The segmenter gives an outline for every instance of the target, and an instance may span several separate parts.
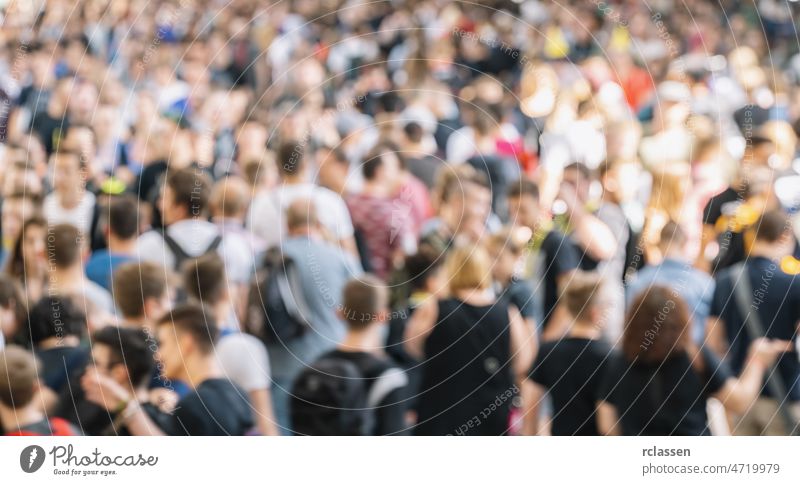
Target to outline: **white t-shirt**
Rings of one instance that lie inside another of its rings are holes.
[[[285,223],[285,210],[294,201],[300,199],[309,199],[314,202],[317,214],[321,224],[338,240],[346,239],[353,236],[353,227],[349,212],[341,196],[326,188],[318,186],[312,183],[304,183],[293,185],[283,185],[275,190],[257,195],[254,199],[248,217],[248,226],[256,236],[265,241],[267,248],[280,244],[285,237],[286,230]]]
[[[75,226],[85,235],[90,233],[96,199],[94,194],[86,190],[81,200],[77,206],[71,209],[65,209],[61,204],[56,193],[53,192],[46,196],[43,203],[43,209],[44,215],[49,225],[64,224],[69,224]]]
[[[261,341],[252,335],[241,333],[234,333],[222,337],[215,348],[216,356],[225,376],[248,392],[269,388],[271,379],[269,361],[266,347]]]
[[[243,283],[249,281],[255,266],[255,257],[251,246],[243,235],[230,231],[226,231],[217,250],[221,256],[225,265],[227,276],[230,282]],[[220,233],[220,229],[213,223],[200,219],[187,219],[171,224],[167,229],[167,234],[191,257],[198,257],[204,254],[214,240]],[[138,237],[137,248],[139,260],[152,261],[171,269],[175,269],[175,258],[164,241],[162,234],[156,231],[150,231]]]

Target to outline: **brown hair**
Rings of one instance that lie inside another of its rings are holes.
[[[381,313],[386,310],[388,302],[388,293],[384,283],[378,278],[369,274],[365,274],[348,282],[344,287],[341,312],[342,317],[349,327],[356,330],[365,328],[380,318]]]
[[[33,354],[17,346],[7,346],[0,354],[0,403],[13,409],[22,408],[30,403],[35,393],[35,386],[38,379],[39,369],[38,361]]]
[[[79,262],[83,245],[82,236],[80,230],[76,227],[70,224],[59,224],[55,226],[48,228],[47,241],[47,246],[48,256],[51,256],[54,264],[60,268],[67,268]]]
[[[164,267],[151,262],[141,262],[139,263],[127,263],[119,266],[114,272],[112,289],[115,303],[125,317],[139,317],[143,315],[145,302],[148,298],[160,298],[164,296],[167,290],[167,277]]]
[[[764,213],[752,227],[755,234],[755,240],[762,241],[768,243],[774,243],[779,241],[782,237],[790,233],[791,222],[787,215],[782,210],[772,210]]]
[[[189,215],[197,215],[204,214],[208,204],[210,184],[209,180],[205,173],[200,169],[185,168],[170,172],[166,179],[166,185],[171,189],[174,203],[179,206],[185,207]]]
[[[690,346],[690,313],[685,302],[669,288],[661,286],[652,286],[634,298],[626,317],[626,324],[622,340],[622,350],[625,357],[631,362],[639,362],[645,364],[657,364],[665,361],[673,355],[687,351]]]
[[[212,188],[210,198],[210,204],[212,215],[222,217],[235,217],[243,215],[248,208],[250,201],[250,189],[244,180],[238,177],[233,176],[229,176],[217,182]]]
[[[188,303],[176,307],[162,317],[158,322],[158,326],[167,325],[172,325],[176,332],[185,333],[190,335],[202,353],[209,356],[213,351],[215,345],[219,337],[219,330],[215,320],[212,315],[205,310],[201,305],[193,303]]]
[[[41,216],[35,215],[24,222],[15,242],[8,261],[6,269],[6,273],[14,279],[23,279],[25,276],[25,264],[23,251],[22,247],[24,243],[24,236],[30,227],[39,227],[43,229],[47,228],[47,221]]]
[[[226,286],[225,271],[224,262],[217,252],[213,251],[186,262],[182,271],[184,287],[188,295],[194,298],[202,304],[209,305],[213,305],[218,303],[223,298]]]
[[[577,271],[571,275],[567,286],[564,291],[563,297],[566,308],[575,319],[582,320],[586,319],[590,310],[597,304],[597,300],[602,296],[603,279],[596,273]]]

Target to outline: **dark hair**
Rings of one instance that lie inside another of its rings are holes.
[[[213,305],[219,302],[222,298],[224,294],[226,286],[224,262],[217,252],[211,252],[186,262],[182,270],[184,287],[188,295],[194,298],[202,304],[207,305]]]
[[[162,298],[167,290],[167,280],[166,269],[162,266],[152,262],[134,262],[121,265],[114,271],[112,285],[115,304],[126,318],[143,316],[145,303],[148,298]]]
[[[138,235],[139,223],[139,201],[134,196],[127,194],[111,197],[107,209],[108,220],[106,220],[110,232],[121,239],[130,240]]]
[[[80,261],[82,245],[82,236],[80,230],[76,227],[70,224],[59,224],[55,226],[48,228],[47,241],[47,249],[48,255],[52,257],[53,263],[60,268],[68,268]]]
[[[512,182],[507,189],[507,198],[518,198],[524,196],[529,196],[538,201],[539,200],[540,192],[537,184],[531,180],[523,177],[515,182]]]
[[[15,242],[7,264],[6,273],[13,278],[17,279],[21,279],[25,277],[25,264],[23,251],[22,247],[24,243],[24,236],[31,226],[36,226],[45,229],[47,226],[47,221],[41,216],[35,215],[24,222]]]
[[[277,150],[277,159],[279,171],[283,177],[288,176],[295,175],[301,172],[304,167],[305,159],[305,147],[300,141],[288,141],[280,144]]]
[[[148,337],[144,331],[140,329],[111,326],[106,326],[93,334],[92,340],[94,345],[104,345],[110,348],[111,356],[111,364],[123,364],[126,368],[132,384],[137,387],[143,385],[148,382],[152,375],[155,362],[153,350],[148,341]]]
[[[29,312],[29,334],[31,342],[35,345],[46,339],[53,337],[75,336],[82,337],[85,333],[87,326],[85,313],[79,308],[71,298],[56,296],[45,296],[35,303]]]
[[[12,279],[4,275],[0,275],[0,307],[7,308],[13,305],[14,306],[20,302],[20,298],[18,288]]]
[[[622,339],[622,351],[628,361],[646,364],[658,364],[679,353],[687,351],[690,345],[690,313],[685,302],[671,289],[661,286],[654,286],[647,289],[634,298],[626,317],[626,324]]]
[[[392,154],[398,158],[398,163],[401,168],[405,167],[403,158],[398,147],[389,142],[382,142],[372,150],[366,157],[362,165],[362,172],[365,179],[372,180],[375,176],[377,171],[384,163],[384,156],[388,154]]]
[[[417,122],[411,121],[405,125],[403,129],[406,136],[412,143],[419,143],[423,137],[424,131],[421,125]]]
[[[180,206],[185,207],[189,215],[199,215],[204,213],[208,205],[208,201],[210,188],[210,182],[206,174],[200,169],[185,168],[177,170],[171,171],[166,179],[167,186],[171,189],[174,203]]]
[[[410,285],[412,290],[423,288],[426,284],[431,275],[435,274],[442,266],[445,257],[429,246],[424,245],[414,254],[406,257],[404,266],[405,270],[405,276]]]
[[[787,215],[782,210],[772,210],[764,213],[758,220],[753,227],[755,234],[755,240],[762,241],[768,243],[773,243],[777,242],[790,231],[791,222]]]
[[[172,325],[176,331],[185,333],[190,335],[195,342],[202,353],[209,355],[213,352],[214,346],[218,340],[219,336],[219,330],[216,322],[213,316],[200,305],[195,303],[187,303],[175,307],[158,321],[158,326],[167,325]]]

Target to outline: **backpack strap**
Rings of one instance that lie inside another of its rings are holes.
[[[744,321],[746,331],[752,341],[766,336],[766,331],[756,307],[754,305],[752,288],[747,269],[746,262],[741,262],[731,267],[734,289],[734,299]],[[788,406],[787,388],[778,369],[778,359],[770,368],[767,373],[765,385],[769,388],[773,398],[777,400],[779,411],[784,418],[787,435],[792,436],[798,434],[798,423]]]
[[[174,261],[173,269],[177,270],[181,268],[183,262],[191,258],[191,257],[168,233],[166,227],[161,233],[163,240],[173,255]]]
[[[217,250],[221,244],[222,240],[223,239],[221,234],[218,234],[212,241],[203,254],[207,254]]]
[[[392,392],[407,385],[408,379],[405,373],[400,368],[393,367],[380,374],[375,380],[369,390],[367,397],[367,404],[369,408],[375,408]]]

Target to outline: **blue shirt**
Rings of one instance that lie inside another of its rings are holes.
[[[90,280],[111,292],[111,280],[115,269],[120,265],[125,263],[135,261],[134,257],[129,255],[110,253],[108,250],[102,249],[94,252],[84,268],[87,276]]]
[[[702,343],[704,339],[705,327],[714,293],[715,287],[715,282],[709,275],[695,268],[688,262],[667,258],[660,265],[646,266],[638,271],[628,284],[626,290],[626,308],[643,291],[652,286],[665,286],[679,295],[686,303],[693,319],[692,336],[695,342]]]

